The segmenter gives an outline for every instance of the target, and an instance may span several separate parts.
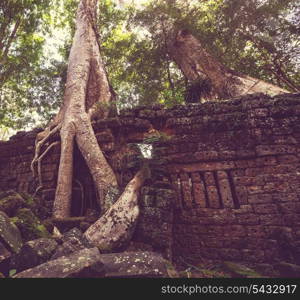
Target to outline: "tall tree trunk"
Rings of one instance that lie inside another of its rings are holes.
[[[43,132],[39,133],[36,140],[35,155],[31,165],[32,170],[35,175],[37,163],[40,188],[42,187],[41,170],[41,160],[57,142],[50,144],[47,148],[45,145],[53,135],[59,132],[61,140],[61,151],[57,185],[53,210],[53,218],[58,219],[70,217],[71,211],[72,185],[73,173],[73,161],[74,143],[76,142],[78,147],[88,166],[97,190],[102,215],[97,222],[88,229],[86,235],[88,239],[103,250],[111,250],[129,239],[139,214],[137,203],[138,191],[146,177],[144,169],[140,170],[128,185],[118,201],[116,201],[120,193],[116,177],[111,167],[108,163],[100,148],[94,133],[91,122],[95,115],[105,118],[108,114],[110,105],[113,98],[101,57],[96,32],[96,8],[97,0],[81,0],[77,9],[75,34],[70,52],[66,86],[63,104],[59,112]],[[111,228],[101,226],[107,222],[107,217],[109,217],[108,225],[115,224],[115,217],[119,226]]]
[[[91,121],[95,114],[100,115],[104,118],[108,115],[109,105],[112,99],[110,88],[101,57],[99,47],[95,30],[96,26],[96,10],[97,0],[81,0],[78,7],[76,17],[76,28],[69,57],[66,87],[63,104],[58,114],[43,132],[37,136],[35,157],[32,163],[32,170],[35,172],[36,163],[40,163],[41,159],[48,150],[51,145],[41,154],[45,144],[53,134],[59,131],[61,140],[61,152],[57,185],[53,210],[53,218],[62,218],[69,217],[70,213],[72,192],[73,160],[74,142],[76,141],[79,149],[85,160],[93,178],[100,200],[101,213],[103,214],[115,201],[119,195],[119,190],[116,177],[111,167],[108,163],[99,146],[91,125]]]
[[[93,0],[82,0],[79,5],[76,18],[76,29],[71,50],[70,52],[66,87],[64,99],[63,116],[60,132],[62,146],[56,194],[54,204],[53,216],[57,218],[66,217],[70,216],[71,190],[72,192],[72,160],[74,137],[89,168],[99,194],[102,212],[106,210],[108,205],[106,201],[107,196],[111,194],[118,194],[118,189],[117,180],[113,171],[107,162],[98,144],[92,128],[89,110],[97,103],[102,104],[102,114],[104,118],[107,113],[105,105],[109,103],[111,99],[110,90],[99,51],[95,29],[95,19],[96,5],[97,1]]]
[[[206,78],[210,79],[212,86],[212,94],[221,99],[259,92],[274,95],[282,93],[288,93],[289,91],[279,87],[249,76],[238,73],[226,67],[208,52],[202,45],[199,40],[186,30],[181,30],[170,33],[168,41],[168,51],[170,55],[182,71],[186,78],[191,81]]]

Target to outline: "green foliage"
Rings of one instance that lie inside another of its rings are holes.
[[[143,144],[151,144],[161,142],[166,142],[172,139],[172,137],[163,132],[161,132],[157,130],[156,130],[152,133],[146,136],[143,140]]]
[[[267,0],[263,1],[255,0],[223,0],[189,1],[178,0],[174,1],[162,0],[158,1],[150,1],[147,7],[137,12],[131,19],[134,26],[147,27],[154,45],[158,48],[162,46],[167,32],[171,33],[175,29],[186,29],[199,39],[206,48],[223,63],[234,70],[269,82],[283,87],[295,92],[299,91],[300,77],[299,42],[299,16],[300,6],[299,1],[295,0],[282,1]]]
[[[184,90],[182,86],[184,81],[181,74],[175,66],[166,57],[166,53],[164,49],[165,44],[157,44],[155,40],[149,38],[149,34],[146,29],[139,27],[133,28],[130,26],[133,17],[136,13],[136,9],[132,6],[128,6],[122,9],[117,7],[112,0],[100,1],[99,29],[102,54],[104,58],[111,83],[118,96],[120,107],[132,107],[138,105],[144,105],[156,103],[163,103],[170,105],[182,102],[182,95]],[[172,78],[171,82],[168,73],[172,72]]]
[[[184,102],[185,97],[194,83],[187,81],[169,55],[167,49],[167,43],[174,29],[187,29],[201,41],[205,47],[225,65],[237,71],[281,86],[295,92],[300,90],[299,30],[300,21],[299,17],[300,5],[299,0],[208,0],[204,1],[166,0],[148,0],[144,6],[125,5],[120,7],[112,0],[99,1],[98,27],[101,50],[111,85],[118,95],[117,104],[119,108],[160,103],[168,107]],[[0,6],[0,136],[7,137],[9,128],[30,128],[48,120],[54,115],[61,104],[66,77],[67,61],[75,28],[74,17],[79,0],[3,0]]]
[[[17,272],[17,270],[16,269],[12,269],[10,270],[9,271],[9,277],[13,277]],[[1,278],[1,277],[0,276],[0,278]]]
[[[300,21],[298,17],[300,10],[300,3],[296,0],[268,0],[264,1],[252,0],[243,1],[231,0],[224,0],[216,14],[218,19],[217,28],[219,44],[227,45],[226,51],[221,49],[220,53],[227,65],[236,70],[245,72],[249,75],[265,80],[283,87],[295,92],[300,91],[300,67],[299,52],[300,46],[299,29]]]
[[[17,212],[15,216],[10,219],[19,229],[21,233],[23,240],[27,241],[39,238],[46,238],[50,237],[50,233],[48,232],[46,228],[41,222],[37,216],[28,208],[20,208]]]
[[[4,133],[6,127],[13,128],[21,128],[25,125],[36,122],[40,118],[50,117],[49,114],[54,107],[60,105],[57,99],[60,94],[60,84],[58,74],[64,67],[60,65],[55,65],[55,61],[48,61],[45,52],[45,37],[50,34],[51,22],[53,22],[50,13],[53,4],[51,0],[3,0],[0,5],[0,60],[1,64],[0,69],[0,124]]]

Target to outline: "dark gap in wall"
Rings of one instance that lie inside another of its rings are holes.
[[[204,186],[205,199],[206,203],[206,208],[209,208],[210,207],[208,194],[207,187],[205,180],[205,177],[203,172],[199,172],[200,176]]]
[[[99,211],[100,209],[98,203],[97,204],[96,189],[92,177],[85,161],[76,144],[75,143],[74,152],[74,178],[72,188],[72,192],[71,215],[74,216],[82,216],[86,214],[87,209],[91,209]],[[82,197],[82,191],[83,193],[83,200]]]
[[[191,195],[192,202],[193,206],[196,206],[196,202],[195,197],[193,190],[193,184],[191,176],[191,173],[188,173],[189,180],[189,184]]]
[[[84,213],[87,207],[85,199],[85,190],[82,183],[78,179],[74,178],[72,184],[72,215],[80,216],[84,215]],[[76,203],[77,204],[73,203],[76,201]],[[74,198],[75,200],[75,201],[73,201]]]
[[[164,118],[160,118],[158,117],[156,118],[151,120],[151,123],[154,129],[159,130],[160,130],[166,126],[166,120],[168,119]]]
[[[220,191],[220,187],[218,179],[217,172],[215,171],[214,170],[213,174],[215,182],[215,184],[216,186],[219,199],[219,204],[221,209],[224,208],[224,204],[222,198],[221,192]]]
[[[226,170],[225,172],[227,173],[231,191],[234,204],[234,208],[239,209],[237,208],[241,208],[240,207],[239,199],[238,199],[235,187],[232,176],[230,170]]]
[[[178,191],[180,195],[179,200],[181,202],[181,206],[182,208],[186,208],[186,206],[184,200],[184,195],[183,191],[182,184],[179,172],[177,175],[177,179]]]

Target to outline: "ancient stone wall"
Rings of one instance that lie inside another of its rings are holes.
[[[149,243],[168,257],[181,258],[186,261],[193,262],[203,259],[240,261],[252,263],[272,263],[278,260],[290,261],[299,263],[300,233],[300,183],[299,179],[300,123],[300,95],[290,94],[272,98],[261,95],[254,95],[219,103],[194,104],[164,109],[158,106],[148,108],[144,107],[123,111],[119,117],[95,123],[94,127],[100,144],[118,175],[120,184],[124,186],[130,179],[138,168],[139,155],[137,150],[123,156],[125,147],[146,141],[153,144],[153,159],[157,166],[152,179],[148,181],[142,189],[140,198],[141,214],[134,238],[138,242]],[[0,144],[0,189],[14,189],[33,192],[37,185],[30,172],[30,162],[32,158],[35,132],[18,134],[11,141]],[[74,205],[73,215],[81,215],[86,208],[95,208],[93,185],[84,162],[77,153],[75,160],[74,203],[86,203],[81,205]],[[46,205],[51,208],[53,199],[59,158],[59,147],[56,147],[42,163],[44,187],[41,192]],[[84,197],[80,186],[84,186]]]

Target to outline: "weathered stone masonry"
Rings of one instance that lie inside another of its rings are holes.
[[[159,107],[142,107],[122,112],[118,119],[114,118],[104,121],[98,121],[94,126],[99,142],[117,173],[121,185],[125,185],[137,169],[137,151],[127,152],[129,143],[142,143],[145,136],[151,136],[152,127],[161,133],[159,139],[153,143],[153,157],[157,159],[159,167],[153,174],[153,180],[149,181],[142,189],[140,200],[141,214],[134,238],[135,241],[149,243],[169,257],[177,258],[181,256],[190,261],[198,261],[202,259],[225,260],[233,260],[254,263],[270,263],[280,260],[299,262],[300,234],[300,166],[299,162],[300,148],[300,94],[288,94],[272,98],[261,95],[254,95],[219,103],[178,106],[166,110]],[[36,132],[18,134],[8,142],[1,142],[0,147],[0,190],[15,189],[32,193],[37,186],[30,171],[30,162],[32,158],[34,141]],[[88,208],[93,208],[95,195],[91,179],[81,158],[78,154],[75,158],[75,170],[73,215],[80,215]],[[54,194],[59,158],[59,147],[56,147],[42,163],[44,187],[41,194],[45,204],[51,209]],[[82,190],[83,185],[85,201],[81,201]]]

